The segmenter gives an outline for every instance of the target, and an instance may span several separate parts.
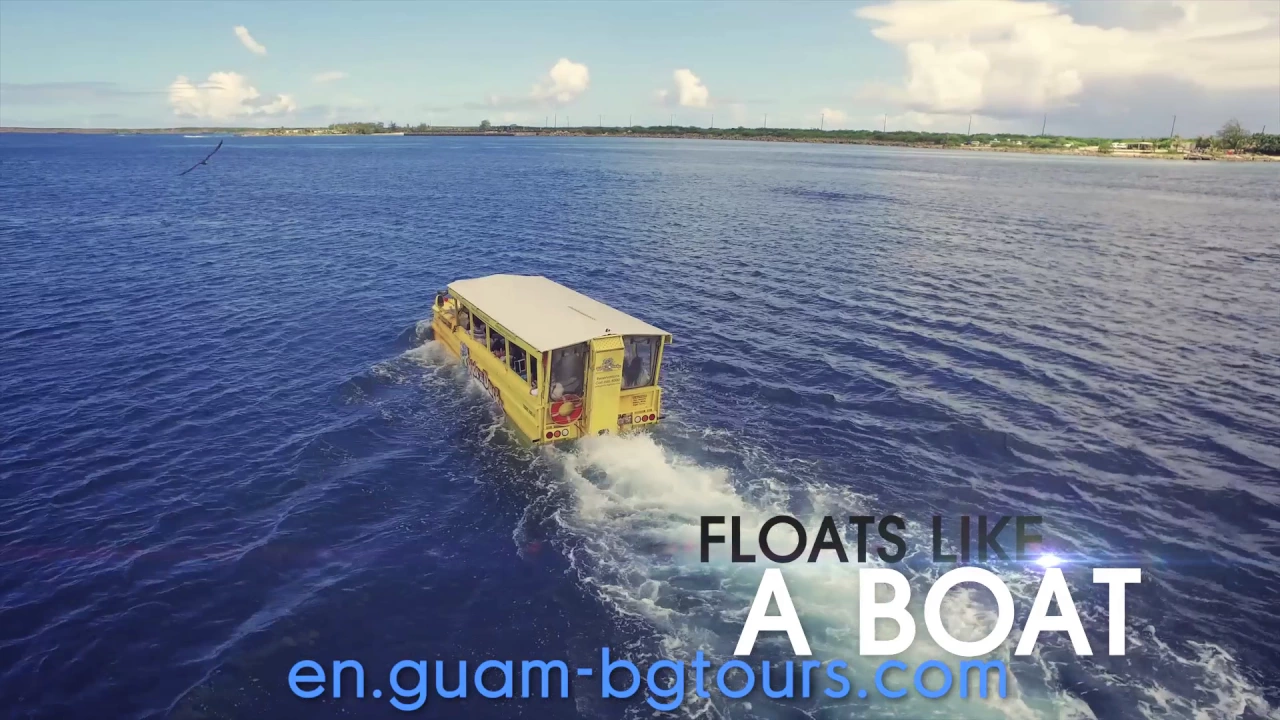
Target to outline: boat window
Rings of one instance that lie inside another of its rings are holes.
[[[507,345],[505,337],[495,330],[490,329],[490,335],[489,348],[495,357],[501,361],[505,361],[506,355]]]
[[[586,361],[588,354],[588,347],[586,343],[577,345],[553,351],[551,361],[550,399],[557,400],[566,395],[582,396],[583,391]]]
[[[487,342],[487,327],[483,320],[478,317],[475,317],[472,326],[472,336],[475,341],[483,344]]]
[[[655,368],[660,339],[656,336],[627,336],[624,340],[624,356],[622,389],[627,390],[652,385],[655,378]]]
[[[539,372],[538,359],[536,355],[529,355],[529,381],[531,388],[535,391],[537,390],[539,382]]]
[[[457,314],[458,322],[459,326],[466,330],[470,330],[470,311],[465,307],[460,307]]]
[[[527,355],[523,348],[514,343],[510,343],[510,366],[513,371],[528,383]]]

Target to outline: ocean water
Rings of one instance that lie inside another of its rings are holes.
[[[1280,167],[749,143],[549,138],[230,138],[206,168],[177,177],[215,138],[0,136],[0,713],[14,718],[396,718],[386,698],[299,700],[287,690],[288,669],[299,659],[362,661],[372,689],[397,659],[560,659],[589,664],[604,644],[637,660],[730,656],[763,567],[697,562],[698,516],[741,515],[749,529],[771,515],[905,515],[917,553],[902,565],[918,594],[943,570],[927,559],[929,516],[1035,514],[1064,567],[1097,655],[1077,658],[1062,637],[1044,636],[1035,656],[1009,658],[1012,682],[1005,701],[690,699],[679,714],[705,718],[1259,719],[1280,713]],[[663,372],[668,420],[650,434],[533,451],[516,445],[480,394],[427,336],[432,293],[451,280],[497,272],[545,274],[669,330],[676,336]],[[857,658],[857,564],[789,565],[786,577],[817,657],[844,657],[864,681],[873,662]],[[428,700],[423,717],[641,718],[654,712],[640,700],[601,700],[579,683],[571,700]],[[1141,566],[1145,580],[1128,591],[1128,655],[1106,656],[1106,597],[1088,582],[1092,566]],[[955,633],[982,635],[993,619],[989,594],[953,594],[943,612]],[[992,564],[1016,594],[1020,627],[1041,576],[1036,565]],[[908,662],[934,655],[922,624]]]

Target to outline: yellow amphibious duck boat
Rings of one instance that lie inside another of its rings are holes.
[[[500,407],[520,434],[531,443],[548,443],[594,435],[618,433],[652,424],[662,416],[662,394],[658,381],[664,348],[672,342],[671,334],[542,276],[503,275],[455,281],[435,297],[432,326],[435,339],[451,351]]]

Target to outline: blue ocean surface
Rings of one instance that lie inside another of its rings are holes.
[[[1060,556],[1095,653],[1078,658],[1063,633],[1046,634],[1032,657],[1011,654],[1043,569],[1027,563],[990,563],[1014,592],[1020,616],[1006,649],[1012,685],[1005,700],[689,698],[677,715],[707,718],[1265,719],[1280,711],[1280,166],[761,143],[564,138],[230,138],[205,168],[176,177],[216,143],[216,137],[0,135],[0,715],[17,718],[398,718],[386,699],[299,699],[288,690],[288,669],[300,659],[362,661],[373,689],[396,660],[596,659],[603,644],[634,660],[730,658],[764,566],[698,561],[698,516],[741,515],[750,528],[772,515],[903,515],[909,524],[914,613],[943,567],[929,561],[931,515],[1041,515],[1048,547]],[[662,375],[668,418],[652,433],[535,450],[516,444],[486,399],[428,337],[432,294],[454,279],[500,272],[547,275],[674,333]],[[817,658],[846,658],[858,687],[879,659],[857,657],[857,565],[825,560],[783,570]],[[427,700],[422,717],[639,718],[654,714],[641,698],[606,700],[577,680],[571,700]],[[1128,589],[1126,656],[1108,656],[1106,587],[1091,585],[1092,566],[1142,567],[1144,582]],[[981,637],[995,619],[992,596],[979,590],[951,595],[943,617],[958,636]],[[908,663],[940,656],[921,623]],[[786,657],[785,637],[768,633],[759,651]]]

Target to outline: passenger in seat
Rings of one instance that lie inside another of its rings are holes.
[[[641,357],[637,354],[633,354],[630,358],[624,361],[623,373],[624,381],[624,386],[629,388],[637,386],[644,370]]]

